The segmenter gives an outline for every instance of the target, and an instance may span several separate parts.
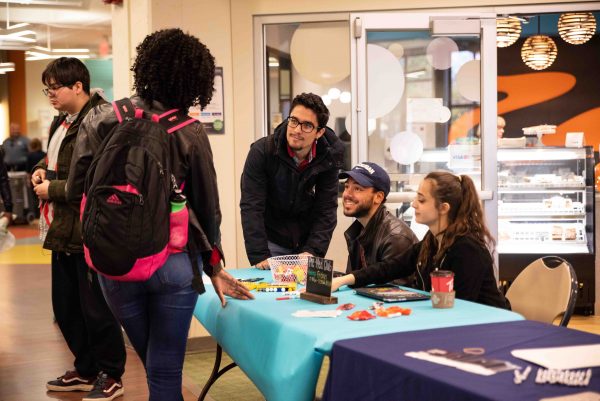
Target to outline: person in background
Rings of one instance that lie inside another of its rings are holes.
[[[10,187],[10,183],[6,167],[4,163],[4,151],[2,146],[0,146],[0,195],[2,199],[4,211],[0,214],[0,218],[7,217],[9,225],[12,221],[12,213],[13,209],[12,196]]]
[[[21,128],[19,123],[14,122],[10,124],[10,136],[3,142],[4,152],[4,162],[8,171],[26,171],[27,167],[27,157],[29,140],[21,134]]]
[[[247,256],[251,264],[262,269],[269,269],[268,257],[299,253],[321,257],[325,257],[337,220],[338,173],[343,164],[343,143],[327,125],[329,117],[329,111],[319,96],[311,93],[302,93],[293,99],[289,117],[275,129],[274,134],[260,139],[252,145],[246,160],[241,180],[241,218]]]
[[[121,328],[106,303],[100,287],[97,274],[87,267],[83,252],[78,204],[68,202],[66,195],[66,185],[76,139],[80,133],[80,125],[84,118],[93,107],[106,102],[97,94],[90,94],[90,76],[86,66],[77,58],[61,57],[49,63],[42,74],[43,91],[52,105],[59,113],[51,124],[47,158],[42,159],[34,168],[31,179],[36,195],[53,209],[47,214],[53,217],[45,238],[43,247],[52,251],[51,259],[52,273],[52,302],[55,318],[69,348],[75,357],[74,369],[47,383],[48,391],[91,391],[82,401],[111,400],[122,395],[124,391],[121,380],[125,367],[126,354]]]
[[[344,234],[349,252],[346,274],[364,268],[376,268],[382,263],[404,253],[414,244],[418,242],[417,237],[405,223],[390,213],[385,206],[386,198],[390,191],[390,178],[386,171],[375,163],[366,162],[356,165],[352,170],[339,173],[339,179],[346,179],[342,196],[344,216],[357,218]]]
[[[240,299],[253,299],[252,294],[220,266],[222,257],[220,225],[221,218],[216,175],[210,143],[207,135],[199,122],[194,122],[172,133],[171,152],[173,156],[172,173],[177,183],[186,183],[183,190],[189,209],[195,216],[190,225],[187,251],[170,255],[165,264],[146,281],[116,281],[100,275],[101,285],[110,307],[121,323],[145,367],[151,401],[182,401],[182,372],[189,329],[198,294],[191,284],[194,276],[189,251],[198,250],[202,255],[197,262],[209,276],[223,307],[226,305],[225,295]],[[186,111],[193,105],[200,105],[202,110],[208,105],[213,95],[214,59],[208,48],[196,38],[178,29],[165,29],[150,34],[137,47],[137,56],[133,65],[135,95],[130,101],[149,115],[160,115],[171,109]],[[112,105],[105,104],[91,111],[81,127],[69,176],[67,198],[81,200],[86,173],[101,143],[118,121]]]
[[[42,145],[41,141],[37,138],[33,138],[29,143],[28,149],[27,160],[27,171],[31,171],[47,154],[42,149]]]
[[[505,131],[506,122],[504,118],[501,116],[497,116],[497,137],[498,139],[502,139]]]
[[[417,222],[428,226],[429,230],[422,241],[403,254],[388,260],[379,266],[364,268],[333,280],[332,290],[336,290],[344,284],[359,287],[374,283],[379,284],[417,272],[414,288],[431,291],[430,273],[437,269],[454,271],[454,286],[457,298],[502,308],[509,308],[509,304],[499,290],[494,276],[492,256],[490,250],[494,245],[494,239],[485,225],[483,211],[473,181],[466,175],[457,176],[448,172],[433,172],[428,174],[420,184],[416,198],[413,202]]]

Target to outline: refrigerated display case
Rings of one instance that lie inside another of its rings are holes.
[[[558,255],[569,261],[576,271],[579,283],[579,293],[576,307],[581,313],[592,314],[594,309],[594,196],[593,175],[594,157],[592,147],[576,148],[536,147],[513,149],[498,149],[498,237],[499,269],[501,281],[510,283],[522,269],[534,260],[545,255]]]

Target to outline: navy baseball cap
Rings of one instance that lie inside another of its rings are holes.
[[[389,174],[380,166],[374,163],[368,162],[363,162],[353,167],[352,170],[340,173],[338,177],[341,179],[352,178],[360,185],[364,187],[372,187],[379,191],[383,191],[386,198],[389,193],[391,184]]]

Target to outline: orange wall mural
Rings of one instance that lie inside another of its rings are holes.
[[[596,149],[600,141],[600,80],[597,73],[600,69],[600,38],[597,34],[588,42],[582,45],[570,45],[558,38],[554,38],[558,48],[558,56],[554,64],[544,71],[536,72],[525,66],[520,57],[520,52],[524,37],[508,48],[498,49],[498,115],[502,115],[507,121],[506,137],[522,137],[522,128],[542,124],[552,124],[557,126],[557,133],[553,135],[545,135],[542,140],[546,146],[564,146],[566,132],[584,132],[586,145],[593,145]],[[477,108],[458,117],[452,124],[449,131],[449,144],[458,138],[470,135],[480,122],[480,110]]]

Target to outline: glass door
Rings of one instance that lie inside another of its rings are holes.
[[[488,223],[493,233],[497,234],[497,202],[493,201],[497,183],[496,156],[496,29],[495,14],[460,15],[445,13],[359,13],[351,15],[352,40],[351,45],[353,96],[351,115],[347,118],[352,138],[352,162],[371,161],[384,167],[392,179],[392,192],[387,202],[404,204],[402,211],[410,217],[409,202],[413,199],[419,183],[427,173],[436,170],[448,170],[457,174],[467,174],[473,179],[483,201]]]

